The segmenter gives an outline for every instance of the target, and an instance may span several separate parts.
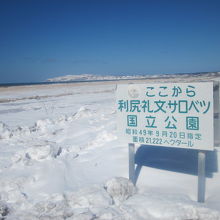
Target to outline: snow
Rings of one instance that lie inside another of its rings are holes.
[[[193,78],[191,73],[188,73],[184,74],[166,74],[160,75],[138,74],[128,75],[124,74],[116,75],[117,74],[109,75],[105,75],[85,74],[76,75],[78,74],[71,75],[68,75],[59,77],[51,78],[46,81],[51,82],[60,82],[79,81],[83,81],[87,82],[92,81],[100,81],[107,80],[105,81],[118,80],[141,80],[145,79],[152,80],[158,79],[156,80],[165,80],[170,79],[175,80],[176,78],[181,79],[179,78],[184,79],[188,77]],[[206,73],[200,73],[194,74],[194,77],[199,78],[197,77],[202,77],[204,81],[207,78],[213,77],[215,78],[220,76],[220,72],[208,72]]]
[[[143,162],[137,182],[136,188],[127,178],[128,174],[128,151],[127,146],[122,145],[117,137],[116,118],[115,92],[117,83],[126,83],[123,81],[117,82],[108,82],[46,85],[0,88],[0,213],[0,217],[11,220],[40,219],[84,219],[108,219],[125,220],[129,219],[172,220],[198,219],[211,220],[220,219],[220,175],[218,169],[220,164],[219,157],[220,152],[218,147],[207,156],[207,171],[209,175],[206,179],[206,202],[202,204],[196,202],[197,196],[196,155],[194,151],[180,151],[167,148],[167,151],[157,148],[138,148],[139,162]],[[219,80],[215,74],[210,74],[199,80]],[[195,76],[183,79],[195,81]],[[146,155],[150,155],[149,161],[144,161]],[[181,80],[175,77],[175,81]]]
[[[105,187],[106,190],[112,198],[114,202],[114,204],[119,205],[130,197],[135,194],[136,190],[133,184],[125,178],[121,177],[117,177],[112,179],[111,179],[106,182]]]
[[[146,76],[142,75],[129,75],[131,76],[125,75],[120,76],[114,75],[101,75],[85,74],[75,75],[77,74],[73,75],[67,75],[65,76],[52,78],[47,80],[49,82],[59,82],[76,81],[93,81],[110,80],[128,79],[137,79],[146,78]]]

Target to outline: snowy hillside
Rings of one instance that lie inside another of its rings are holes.
[[[69,75],[52,78],[47,80],[49,82],[59,82],[78,81],[88,81],[115,80],[122,80],[141,79],[169,79],[182,78],[193,77],[193,76],[198,78],[199,77],[205,78],[220,77],[220,72],[211,72],[207,73],[197,73],[191,74],[193,73],[185,74],[176,74],[156,75],[123,75],[125,74],[119,75],[101,75],[87,74],[73,75]]]
[[[136,188],[128,180],[128,149],[118,141],[116,126],[116,111],[115,98],[116,84],[121,82],[103,82],[74,84],[61,84],[0,88],[0,215],[0,219],[19,220],[51,219],[80,220],[94,219],[107,220],[214,220],[220,219],[220,174],[218,168],[220,164],[220,149],[216,146],[215,151],[207,154],[206,203],[202,204],[197,203],[197,155],[195,151],[175,149],[146,148],[141,146],[137,153],[137,159],[142,165]],[[219,80],[219,74],[215,73],[197,77],[200,81],[213,80]],[[185,77],[184,80],[196,81],[196,75],[189,78]],[[182,75],[180,78],[172,78],[173,81],[183,81]],[[166,81],[163,77],[155,81]],[[74,80],[67,76],[68,80]],[[151,82],[146,80],[142,82]]]
[[[76,81],[89,81],[106,80],[112,80],[129,79],[135,79],[146,78],[146,76],[142,76],[130,75],[132,76],[122,75],[123,76],[106,75],[100,76],[102,75],[85,74],[82,74],[78,75],[69,75],[58,77],[53,78],[46,80],[49,82],[59,82]]]

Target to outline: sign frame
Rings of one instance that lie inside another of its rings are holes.
[[[213,150],[214,150],[214,146],[219,145],[220,143],[217,139],[219,136],[217,132],[219,132],[220,128],[220,82],[213,82],[213,97],[212,102],[213,100],[213,107],[212,105],[213,110]],[[207,149],[197,149],[198,153],[198,179],[197,196],[197,200],[200,204],[205,202],[205,194],[206,176],[205,169],[206,153]],[[135,185],[136,185],[137,179],[137,168],[135,168],[135,143],[128,143],[128,150],[129,156],[128,154],[129,160],[129,180]],[[217,112],[214,112],[215,109],[216,110],[217,108]]]
[[[120,133],[121,140],[124,139],[124,143],[129,143],[167,147],[173,147],[200,150],[214,150],[214,143],[213,102],[213,82],[194,82],[192,83],[180,83],[128,84],[123,84],[118,86],[117,90],[118,130]],[[165,92],[165,87],[169,91]]]

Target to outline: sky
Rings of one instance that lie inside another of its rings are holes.
[[[181,73],[220,71],[220,0],[177,0],[173,1],[165,0],[91,0],[17,0],[0,0],[0,83],[38,82],[54,77],[72,74],[148,74]]]

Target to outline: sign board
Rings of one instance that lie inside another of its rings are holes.
[[[150,84],[124,84],[118,85],[116,98],[117,100],[117,116],[119,137],[126,143],[171,147],[204,150],[213,150],[214,146],[213,141],[214,137],[213,120],[213,82],[199,82],[197,83],[172,83]]]

